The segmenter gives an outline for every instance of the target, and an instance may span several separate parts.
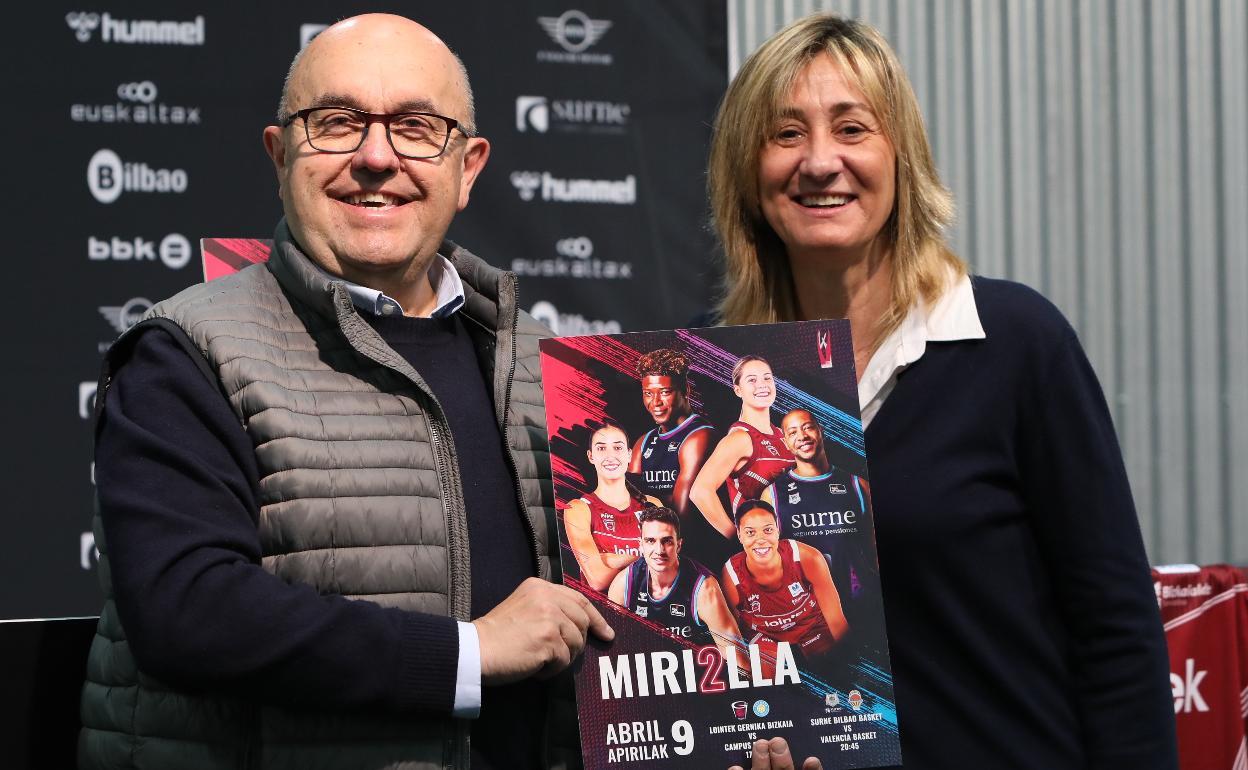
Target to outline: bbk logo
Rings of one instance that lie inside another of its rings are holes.
[[[159,260],[169,269],[178,270],[189,264],[192,255],[191,244],[186,237],[178,233],[172,233],[157,242],[138,237],[132,239],[113,237],[106,239],[89,235],[88,240],[88,258],[92,261],[130,261],[139,262]]]
[[[141,19],[137,20],[117,19],[106,12],[99,14],[92,12],[71,12],[66,14],[66,22],[81,44],[91,41],[95,29],[100,28],[100,42],[108,44],[177,45],[190,46],[203,46],[205,39],[205,21],[202,15],[190,21],[156,20]]]
[[[516,98],[516,129],[521,132],[533,131],[544,133],[550,130],[567,133],[621,134],[625,132],[631,110],[630,104],[592,100],[557,99],[551,100],[544,96],[523,95]]]
[[[610,320],[587,319],[578,314],[561,314],[554,305],[547,301],[540,301],[531,308],[530,313],[537,320],[550,328],[557,336],[568,336],[610,334],[618,334],[623,331],[618,321]]]
[[[537,17],[538,24],[554,42],[561,47],[563,51],[543,50],[537,52],[537,61],[558,63],[604,65],[609,66],[614,62],[611,54],[593,53],[586,51],[598,43],[613,24],[610,20],[593,19],[580,10],[571,9],[556,17]]]
[[[124,162],[112,149],[101,149],[94,154],[88,163],[87,178],[89,189],[97,201],[106,204],[114,202],[124,192],[165,193],[181,194],[186,191],[188,184],[188,173],[182,169],[166,169],[149,167],[146,163]]]
[[[121,83],[116,90],[117,100],[111,103],[96,104],[74,103],[70,109],[71,120],[80,123],[93,123],[151,125],[170,125],[181,126],[202,124],[200,107],[181,105],[172,105],[158,101],[159,89],[152,80]]]
[[[1170,677],[1175,714],[1190,713],[1194,710],[1198,712],[1209,712],[1209,708],[1199,691],[1199,687],[1208,672],[1203,670],[1197,671],[1194,659],[1188,657],[1185,662],[1185,671],[1182,677],[1175,673],[1171,673]]]
[[[129,300],[121,306],[100,306],[98,309],[103,318],[120,334],[135,325],[152,306],[151,302],[145,298],[137,297]]]
[[[509,177],[521,200],[532,201],[540,189],[542,201],[631,205],[636,202],[636,177],[630,174],[622,180],[570,179],[558,178],[545,171],[513,171]]]

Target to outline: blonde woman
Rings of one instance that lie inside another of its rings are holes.
[[[1142,541],[1114,430],[1098,383],[1072,329],[1052,305],[1026,286],[971,276],[942,237],[954,211],[951,196],[938,179],[916,98],[893,51],[877,31],[856,21],[821,14],[792,23],[750,56],[731,83],[716,119],[708,179],[714,222],[726,262],[720,320],[728,324],[827,318],[850,319],[874,496],[878,546],[905,768],[1177,768],[1167,656]]]

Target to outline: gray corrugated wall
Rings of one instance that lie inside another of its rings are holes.
[[[730,72],[774,30],[810,12],[829,10],[872,22],[891,40],[915,85],[944,181],[956,194],[960,213],[950,241],[979,273],[1022,280],[1050,297],[1074,324],[1103,383],[1121,440],[1149,552],[1153,562],[1248,563],[1248,60],[1248,3],[1243,0],[858,0],[728,0]]]

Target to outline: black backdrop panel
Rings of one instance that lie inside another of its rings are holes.
[[[280,212],[273,172],[260,141],[261,129],[271,122],[285,70],[303,40],[321,25],[359,12],[388,9],[416,17],[438,32],[466,61],[476,93],[479,130],[493,142],[491,160],[450,236],[500,267],[521,272],[521,304],[561,333],[628,331],[682,325],[708,304],[711,282],[711,243],[705,227],[704,170],[710,120],[726,80],[725,7],[722,0],[612,3],[603,0],[378,4],[285,1],[258,5],[137,3],[107,5],[40,3],[11,7],[3,54],[9,120],[0,121],[10,163],[5,226],[13,340],[2,386],[8,447],[3,463],[6,498],[4,538],[0,539],[0,618],[76,616],[98,612],[100,602],[90,528],[92,487],[90,411],[101,350],[151,304],[200,279],[200,237],[269,237]]]

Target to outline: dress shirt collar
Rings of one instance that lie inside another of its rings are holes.
[[[437,253],[429,270],[429,278],[436,294],[436,303],[430,318],[445,318],[459,310],[465,302],[465,288],[451,261]],[[357,284],[330,274],[318,265],[312,263],[314,268],[320,271],[333,281],[342,282],[358,311],[385,317],[396,317],[403,314],[403,309],[399,302],[378,290]]]
[[[858,386],[863,427],[865,429],[893,388],[898,373],[922,357],[928,342],[947,342],[986,338],[978,315],[970,276],[963,275],[929,308],[922,298],[910,309],[900,326],[883,341],[870,360]]]

